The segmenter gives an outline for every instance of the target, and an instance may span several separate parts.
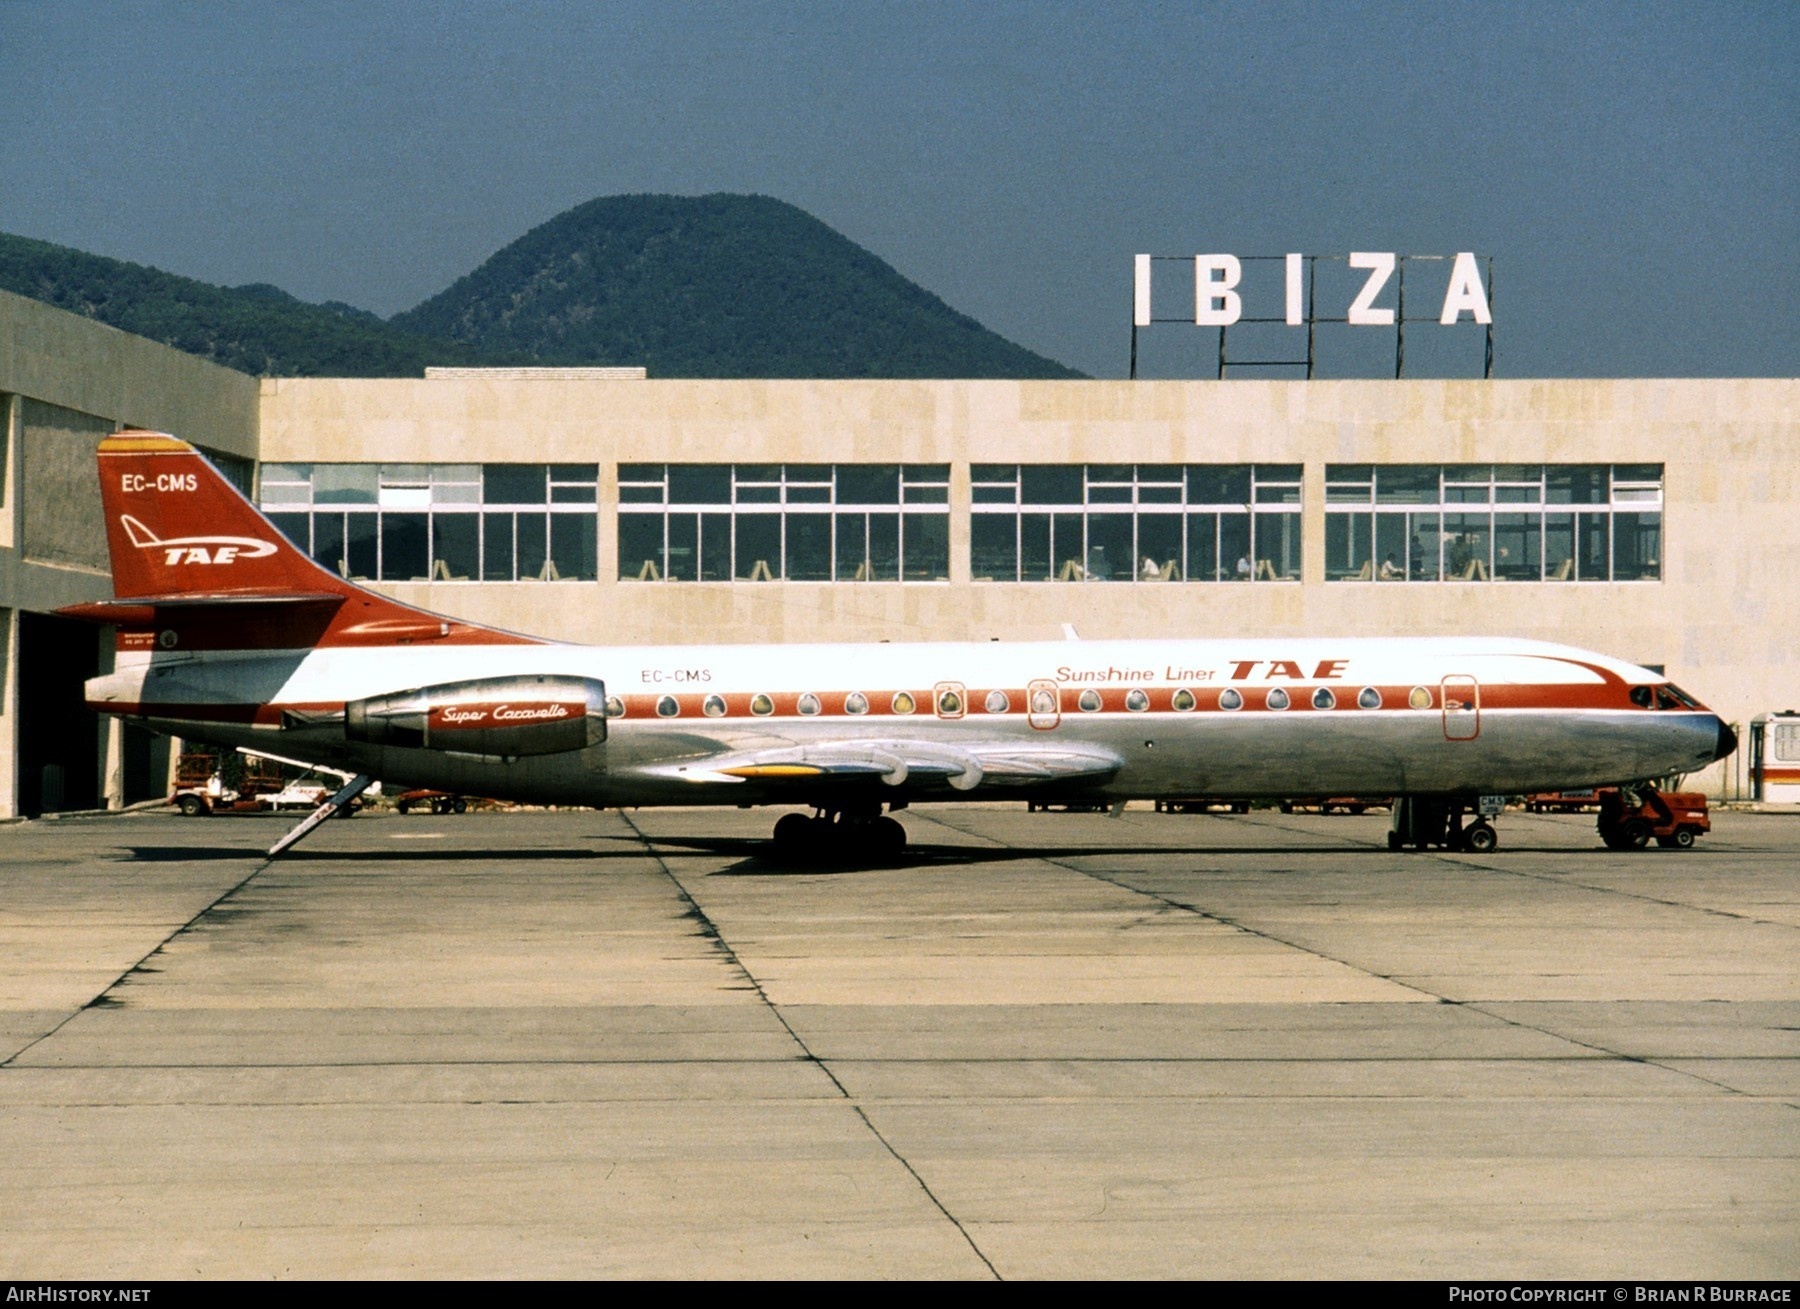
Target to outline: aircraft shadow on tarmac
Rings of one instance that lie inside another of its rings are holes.
[[[734,859],[733,864],[713,871],[713,876],[773,876],[958,867],[981,864],[1104,858],[1190,857],[1207,859],[1254,856],[1289,859],[1299,856],[1348,858],[1395,857],[1376,842],[1328,846],[1234,845],[1230,846],[1106,845],[1042,845],[1002,847],[914,843],[895,854],[864,854],[853,851],[802,856],[776,853],[768,840],[760,838],[661,838],[648,842],[610,835],[595,837],[592,847],[478,848],[441,847],[330,849],[299,848],[283,855],[276,863],[297,865],[334,863],[457,864],[504,864],[543,861],[600,862],[640,859],[648,854],[672,857],[707,856]],[[171,845],[129,845],[127,862],[162,863],[267,860],[268,856],[257,848]],[[1562,847],[1532,846],[1531,855],[1620,856],[1601,847],[1584,845]]]

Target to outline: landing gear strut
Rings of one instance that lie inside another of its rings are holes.
[[[806,858],[888,857],[899,854],[907,844],[907,832],[898,821],[881,813],[878,805],[871,808],[821,808],[812,816],[790,813],[777,820],[772,835],[775,850],[785,857]]]
[[[1448,850],[1487,854],[1497,848],[1498,838],[1495,828],[1482,816],[1465,825],[1466,803],[1461,797],[1401,796],[1394,802],[1387,842],[1389,850],[1420,849],[1437,846]]]

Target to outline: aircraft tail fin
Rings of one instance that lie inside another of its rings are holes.
[[[441,617],[374,593],[319,565],[286,537],[193,446],[166,434],[128,430],[102,440],[97,451],[101,493],[116,599],[66,608],[67,615],[117,625],[121,650],[145,646],[152,631],[159,648],[263,648],[326,645],[388,645],[432,641],[460,643],[536,643],[533,639]]]
[[[129,430],[101,441],[98,457],[102,496],[116,596],[122,599],[181,596],[348,595],[352,585],[319,566],[289,541],[192,446],[167,435]]]

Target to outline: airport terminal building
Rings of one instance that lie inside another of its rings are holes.
[[[159,794],[167,777],[167,745],[85,713],[79,689],[111,660],[108,634],[54,615],[55,608],[111,595],[93,452],[101,436],[128,426],[169,432],[202,447],[314,559],[412,604],[503,627],[584,643],[1002,640],[1156,636],[1493,634],[1567,641],[1659,668],[1736,724],[1800,700],[1800,393],[1797,379],[1214,381],[963,381],[663,380],[629,369],[442,369],[412,380],[256,379],[15,295],[0,296],[0,816],[115,805]],[[1719,796],[1745,793],[1743,752],[1699,779]]]

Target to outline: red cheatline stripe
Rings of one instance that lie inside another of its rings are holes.
[[[1337,705],[1329,711],[1312,706],[1317,683],[1284,687],[1291,701],[1287,710],[1270,710],[1265,702],[1270,686],[1186,688],[1195,700],[1194,710],[1175,710],[1172,700],[1182,688],[1139,688],[1149,701],[1147,710],[1131,711],[1126,703],[1134,688],[1088,688],[1063,685],[1058,713],[1029,715],[1040,720],[1058,716],[1072,721],[1119,716],[1273,713],[1361,715],[1398,712],[1441,712],[1442,689],[1428,686],[1429,704],[1415,711],[1410,701],[1412,686],[1376,687],[1383,699],[1379,709],[1362,709],[1356,702],[1362,686],[1332,685]],[[845,703],[852,692],[801,693],[693,692],[619,696],[627,719],[662,721],[689,719],[705,722],[756,721],[767,719],[938,720],[934,688],[906,689],[916,707],[910,715],[894,710],[895,691],[861,692],[869,707],[865,714],[850,714]],[[1677,712],[1645,709],[1631,704],[1622,687],[1493,684],[1480,689],[1480,711],[1613,711],[1647,714]],[[324,713],[341,711],[343,702],[295,702],[261,705],[103,703],[92,702],[91,709],[138,716],[278,726],[286,711]],[[942,717],[1004,721],[1028,716],[1029,691],[1017,688],[973,688],[961,692],[964,713]],[[1005,692],[1009,707],[1002,713],[986,712],[987,697],[995,689]],[[1241,710],[1225,710],[1219,704],[1221,693],[1233,689],[1244,698]],[[1099,695],[1101,709],[1082,711],[1078,702],[1087,688]],[[801,714],[798,704],[807,695],[819,702],[818,714]],[[753,714],[752,702],[764,698],[773,704],[772,714]],[[724,702],[724,714],[706,715],[705,704],[715,698]],[[658,714],[657,705],[672,698],[680,712],[674,715]]]

